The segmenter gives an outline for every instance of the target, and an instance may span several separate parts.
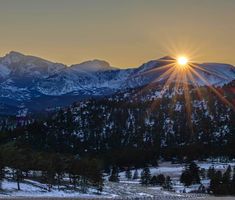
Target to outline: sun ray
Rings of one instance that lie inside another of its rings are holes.
[[[225,80],[228,80],[228,78],[224,76],[222,76],[212,71],[209,71],[203,68],[198,65],[196,65],[192,63],[190,63],[191,66],[198,69],[207,73],[212,74],[216,76]]]
[[[203,99],[203,96],[199,88],[199,85],[196,81],[192,74],[191,70],[192,70],[190,66],[189,69],[188,74],[190,78],[189,78],[193,83],[194,87],[195,86],[197,94],[200,100]]]
[[[180,73],[177,67],[176,66],[177,73],[175,77],[174,86],[172,89],[174,90],[175,94],[171,99],[171,101],[170,105],[172,105],[172,109],[169,110],[169,115],[172,115],[170,116],[174,115],[174,108],[177,102],[178,96],[178,91],[180,87],[181,83],[180,79],[181,81],[182,79],[183,73]]]
[[[192,113],[191,100],[189,88],[187,77],[187,73],[186,72],[183,76],[183,81],[184,79],[183,84],[184,93],[185,105],[187,118],[187,122],[189,123],[190,128],[193,134],[193,130],[191,117]]]
[[[174,77],[175,79],[176,74],[177,76],[177,71],[175,67],[172,67],[171,71],[170,73],[169,71],[170,75],[164,85],[163,85],[161,90],[160,91],[160,96],[161,94],[160,102],[163,96],[166,91],[166,87],[168,87],[171,82]],[[151,109],[153,109],[155,105],[155,104],[154,102],[151,106]]]
[[[146,71],[142,72],[139,74],[132,76],[131,75],[131,79],[133,77],[137,77],[142,75],[146,75],[150,73],[155,72],[162,70],[164,70],[170,68],[174,65],[174,63],[170,63],[159,67],[156,67],[152,69],[150,69]]]
[[[166,83],[163,86],[161,91],[160,92],[160,93],[163,97],[164,91],[164,89],[167,84],[169,84],[169,82],[173,79],[176,74],[176,70],[175,66],[171,63],[162,67],[165,67],[170,68],[162,74],[156,79],[154,79],[151,83],[147,85],[139,91],[138,90],[137,96],[141,96],[142,92],[143,92],[149,89],[152,85],[153,84],[159,81],[161,81],[162,77],[163,79],[167,79]],[[155,100],[150,106],[150,109],[152,110],[157,106],[155,105],[159,102]],[[153,69],[150,71],[154,71],[154,69]],[[150,70],[147,71],[148,73]],[[160,105],[160,102],[159,103]]]
[[[194,88],[199,99],[203,99],[203,95],[200,89],[200,85],[196,79],[197,78],[203,82],[207,86],[225,103],[234,109],[234,106],[226,99],[204,78],[200,75],[200,71],[207,73],[209,73],[221,78],[226,79],[226,77],[221,76],[215,73],[203,68],[195,63],[189,62],[186,57],[180,57],[184,59],[180,60],[175,59],[173,60],[163,60],[166,61],[170,61],[173,63],[168,63],[165,65],[159,67],[155,67],[149,70],[142,72],[135,76],[135,77],[146,75],[160,71],[162,74],[157,77],[158,78],[153,79],[150,83],[146,85],[136,93],[137,97],[147,91],[154,86],[159,81],[159,86],[163,83],[161,90],[159,90],[160,95],[158,96],[161,102],[167,89],[173,89],[175,93],[171,100],[173,106],[177,101],[177,95],[179,91],[179,88],[182,88],[185,101],[185,107],[187,114],[189,120],[190,114],[192,112],[192,108],[191,99],[192,101],[190,90],[191,84]],[[149,108],[154,109],[158,101],[154,100]],[[170,88],[173,83],[175,87]],[[131,76],[132,79],[134,76]]]
[[[200,100],[204,99],[203,98],[203,95],[202,95],[200,90],[198,88],[197,92],[198,90]],[[210,106],[208,106],[209,111],[211,112]],[[210,99],[208,99],[209,102]],[[210,102],[206,103],[208,104]],[[190,69],[193,70],[195,69]],[[193,77],[193,79],[194,79],[194,78]]]
[[[159,81],[161,81],[162,78],[167,78],[168,75],[171,74],[174,69],[172,66],[171,68],[170,68],[157,78],[155,79],[149,84],[145,86],[141,89],[140,90],[137,94],[137,96],[142,94],[142,92],[148,90],[152,85],[153,84]]]
[[[192,68],[192,72],[199,78],[213,91],[221,100],[223,102],[233,109],[234,110],[235,110],[235,106],[231,103],[218,92],[212,85],[197,72],[193,69]]]

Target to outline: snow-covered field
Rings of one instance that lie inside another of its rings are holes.
[[[183,164],[171,164],[171,162],[162,162],[161,164],[160,162],[158,167],[151,167],[150,169],[151,175],[157,175],[162,174],[166,176],[170,176],[172,180],[173,184],[173,189],[174,189],[176,193],[182,193],[184,189],[187,193],[196,190],[199,188],[200,184],[196,184],[188,187],[184,187],[184,185],[180,183],[179,179],[181,174],[184,169],[185,165]],[[235,166],[235,162],[221,163],[223,162],[210,162],[206,161],[208,162],[196,162],[200,169],[204,169],[207,171],[212,165],[217,170],[224,172],[227,168],[229,164],[232,168]],[[120,178],[121,182],[125,182],[127,181],[125,177],[125,172],[121,172],[123,173],[120,173]],[[201,180],[201,182],[204,186],[208,186],[209,184],[209,180],[205,178],[206,179]],[[130,183],[139,183],[139,179],[134,181],[130,181]],[[142,170],[143,169],[138,169],[138,174],[140,175]],[[134,173],[134,170],[132,170],[132,173]]]
[[[139,180],[128,180],[125,176],[125,172],[119,173],[120,177],[120,183],[115,183],[109,182],[107,175],[105,178],[104,186],[103,190],[101,194],[97,194],[97,191],[93,189],[89,189],[86,194],[82,194],[81,192],[77,191],[72,191],[62,187],[59,191],[55,185],[49,193],[47,190],[47,185],[34,181],[27,179],[22,183],[20,185],[22,190],[18,191],[17,188],[17,183],[5,179],[2,184],[3,192],[0,191],[0,198],[4,199],[9,198],[20,198],[25,199],[31,197],[39,197],[43,199],[47,198],[56,197],[65,199],[70,198],[93,199],[103,199],[107,198],[118,199],[128,198],[153,199],[187,199],[208,198],[209,195],[188,193],[194,190],[197,190],[200,185],[193,185],[189,187],[185,188],[179,181],[180,176],[184,168],[184,164],[172,164],[169,162],[161,162],[158,167],[150,167],[151,175],[163,174],[166,176],[170,176],[172,180],[173,184],[173,188],[176,192],[172,192],[164,191],[160,186],[153,186],[147,187],[139,185]],[[218,170],[225,171],[228,165],[235,166],[235,162],[231,163],[211,162],[197,162],[198,165],[206,170],[212,165]],[[209,180],[203,178],[202,183],[203,185],[208,186]],[[138,168],[139,176],[142,170]],[[132,174],[134,173],[134,170],[131,170]],[[187,193],[183,193],[184,189]]]

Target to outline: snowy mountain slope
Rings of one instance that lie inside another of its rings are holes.
[[[17,102],[16,104],[24,103],[32,101],[36,102],[38,99],[46,97],[50,98],[64,96],[74,99],[89,97],[100,97],[109,95],[117,92],[140,87],[151,84],[161,85],[166,82],[170,75],[167,71],[172,71],[175,60],[168,56],[155,60],[150,61],[137,68],[129,69],[118,69],[110,66],[110,64],[105,61],[97,60],[87,61],[80,64],[72,65],[70,67],[59,63],[55,63],[33,56],[24,55],[20,53],[12,51],[0,59],[0,102],[2,97],[4,98],[4,102],[8,100]],[[211,85],[221,86],[230,82],[235,79],[235,67],[227,64],[209,63],[202,64],[198,64],[200,68],[193,68],[202,78],[193,75],[195,82],[188,80],[188,84],[197,84],[201,86],[210,84]],[[172,82],[177,81],[184,81],[181,79],[172,79]]]
[[[170,64],[174,63],[176,61],[174,59],[168,56],[156,60],[152,60],[146,63],[145,63],[138,68],[135,69],[131,75],[132,76],[129,76],[125,83],[126,86],[130,88],[133,88],[141,86],[158,81],[160,82],[167,79],[168,77],[169,76],[164,76],[164,77],[159,79],[159,77],[172,67]]]
[[[186,82],[190,84],[196,84],[201,86],[206,85],[219,85],[221,86],[235,80],[235,67],[231,65],[227,64],[215,63],[191,64],[190,65],[191,71],[185,70],[184,72],[188,78],[185,80],[176,75],[173,75],[176,67],[173,65],[176,61],[172,58],[168,56],[155,60],[153,60],[148,62],[137,68],[127,82],[130,88],[134,88],[137,86],[142,86],[147,84],[159,82],[160,83],[164,82],[170,78],[172,82]]]
[[[102,90],[106,89],[113,90],[112,93],[119,89],[123,83],[128,77],[132,70],[118,70],[98,71],[90,73],[86,73],[79,71],[75,71],[69,68],[67,68],[58,73],[42,81],[38,82],[37,86],[37,90],[43,94],[52,96],[55,95],[62,95],[67,94],[73,92],[77,93],[81,90],[89,94],[99,95],[102,94]]]
[[[206,80],[208,80],[208,83],[212,85],[222,85],[226,83],[228,83],[235,79],[235,67],[231,65],[227,64],[217,63],[202,63],[204,64],[200,64],[200,67],[207,71],[198,70],[198,74],[199,72],[203,77]]]
[[[37,57],[31,56],[27,56],[17,52],[12,51],[6,55],[2,58],[0,60],[1,65],[8,69],[9,71],[8,76],[14,77],[19,77],[21,76],[25,78],[27,76],[31,78],[33,77],[38,78],[44,78],[50,75],[55,73],[61,69],[65,67],[65,65],[57,63],[54,63]]]
[[[2,79],[6,77],[10,74],[10,69],[6,66],[1,64],[0,67],[0,78],[2,78]]]

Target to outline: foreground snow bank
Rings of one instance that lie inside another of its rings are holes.
[[[105,176],[104,186],[101,194],[97,194],[97,190],[90,188],[86,194],[82,193],[78,191],[71,190],[72,186],[69,189],[64,186],[60,186],[60,190],[54,185],[49,193],[48,186],[39,182],[29,179],[25,179],[23,183],[20,184],[21,189],[19,192],[17,189],[17,183],[9,180],[5,179],[2,184],[3,192],[0,192],[0,199],[5,197],[38,197],[47,198],[45,197],[71,198],[92,199],[97,198],[101,199],[114,198],[135,198],[152,197],[161,199],[163,196],[166,197],[174,196],[175,197],[185,198],[189,196],[196,200],[199,194],[192,194],[189,192],[195,191],[199,188],[200,184],[197,184],[187,187],[180,183],[179,179],[181,174],[184,169],[185,164],[172,164],[169,162],[161,162],[158,167],[150,167],[151,174],[154,175],[163,174],[172,178],[173,188],[176,192],[172,192],[164,191],[160,186],[153,186],[147,187],[139,185],[140,179],[133,180],[133,179],[128,180],[125,176],[125,172],[119,173],[120,182],[118,183],[108,182],[108,176]],[[212,162],[196,162],[200,168],[205,168],[203,169],[208,170],[210,166],[214,166],[216,170],[225,171],[229,164],[231,167],[235,166],[235,162],[230,163]],[[205,186],[209,186],[209,180],[205,178],[200,181]],[[142,169],[138,169],[139,175],[140,176]],[[68,177],[64,177],[64,181],[68,181]],[[134,169],[131,172],[133,176]],[[183,192],[189,193],[185,195]]]
[[[51,191],[47,191],[47,186],[46,184],[42,184],[36,181],[29,180],[25,180],[25,182],[21,183],[20,184],[21,191],[17,190],[17,183],[12,181],[9,181],[5,179],[2,183],[2,188],[4,192],[0,193],[0,198],[9,196],[20,197],[72,197],[93,198],[99,198],[107,196],[108,197],[113,195],[109,195],[105,193],[106,192],[100,194],[100,195],[96,193],[96,190],[89,189],[87,193],[86,194],[75,191],[67,190],[63,189],[59,190],[58,189],[57,187],[53,187]]]

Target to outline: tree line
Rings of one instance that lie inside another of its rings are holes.
[[[207,174],[205,170],[200,170],[196,163],[195,162],[191,162],[185,166],[185,168],[181,175],[180,180],[180,182],[184,184],[185,186],[189,186],[193,184],[201,184],[199,188],[200,192],[206,193],[207,192],[216,195],[235,195],[235,167],[234,167],[233,171],[230,165],[229,165],[223,174],[221,170],[215,170],[214,166],[212,166],[208,169]],[[210,183],[208,188],[206,189],[204,185],[202,184],[201,183],[201,178],[208,179],[209,179]]]
[[[97,159],[93,158],[81,158],[77,156],[58,154],[60,153],[31,152],[30,149],[19,149],[13,145],[7,145],[1,146],[0,155],[0,183],[4,178],[7,172],[11,174],[11,179],[17,183],[17,189],[20,190],[21,189],[20,184],[27,179],[34,179],[42,183],[46,183],[48,191],[52,191],[51,190],[53,186],[57,186],[59,190],[63,186],[68,185],[66,186],[73,185],[73,190],[80,190],[86,192],[89,187],[97,188],[97,191],[102,191],[103,184],[102,165],[101,161]],[[65,182],[64,178],[66,174],[69,178],[69,182]],[[30,174],[31,171],[38,172],[39,175],[34,175]],[[10,167],[10,172],[5,170],[7,166],[8,170]]]

